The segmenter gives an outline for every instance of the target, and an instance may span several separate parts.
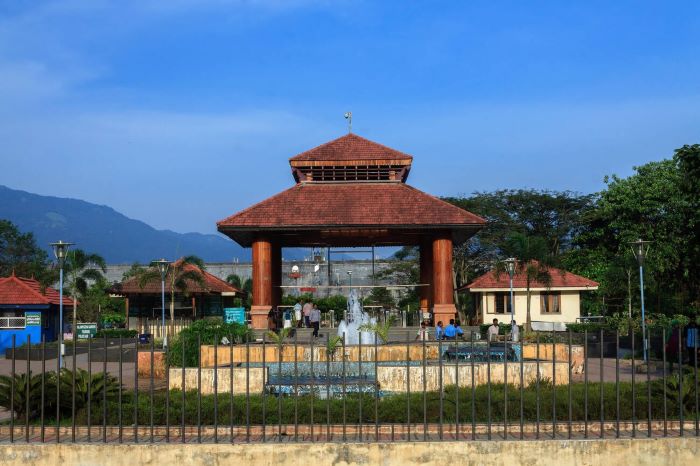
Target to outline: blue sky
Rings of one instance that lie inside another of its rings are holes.
[[[0,0],[0,184],[43,194],[78,198],[112,207],[156,227],[181,231],[214,232],[215,222],[292,184],[287,158],[347,132],[343,112],[353,111],[355,133],[415,155],[410,183],[435,195],[458,195],[480,190],[527,187],[590,192],[601,190],[605,174],[630,175],[633,166],[671,156],[675,147],[700,141],[700,2],[589,1],[581,2],[464,1],[162,0],[70,0],[53,2]]]

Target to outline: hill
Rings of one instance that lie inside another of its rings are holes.
[[[61,240],[73,242],[81,249],[100,254],[109,263],[146,263],[155,258],[163,257],[171,259],[190,254],[196,255],[208,262],[230,262],[236,259],[244,261],[250,259],[250,252],[229,239],[217,234],[179,233],[167,230],[157,230],[143,222],[129,218],[107,206],[94,204],[80,200],[39,195],[6,187],[0,185],[0,218],[12,221],[24,232],[33,232],[39,246],[49,251],[51,242]]]

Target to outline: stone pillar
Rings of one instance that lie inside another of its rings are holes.
[[[429,312],[432,306],[432,298],[433,268],[432,241],[428,240],[425,240],[421,242],[419,250],[420,272],[420,284],[428,284],[428,286],[423,286],[419,288],[420,302],[420,306],[421,312]]]
[[[272,307],[273,300],[272,293],[272,245],[270,241],[266,239],[256,239],[252,245],[252,282],[253,280],[251,315],[251,324],[254,329],[267,329],[267,317],[268,313]]]
[[[435,323],[442,321],[445,326],[456,316],[456,308],[454,304],[453,283],[453,266],[452,261],[453,247],[450,233],[436,235],[433,240],[432,245],[433,267],[432,266],[433,277],[432,283],[433,293],[433,305],[434,319]]]

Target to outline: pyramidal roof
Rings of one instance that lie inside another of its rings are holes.
[[[412,156],[367,139],[352,133],[343,136],[323,144],[290,158],[290,166],[295,167],[321,165],[410,165],[412,161]]]

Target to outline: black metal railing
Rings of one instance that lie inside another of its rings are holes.
[[[136,339],[89,339],[66,346],[65,367],[59,367],[58,347],[49,342],[13,341],[0,385],[0,442],[201,443],[492,440],[639,438],[700,435],[697,338],[683,340],[680,330],[669,338],[665,329],[648,330],[650,360],[639,359],[643,336],[630,331],[532,332],[523,342],[501,341],[486,342],[473,333],[461,340],[428,341],[417,339],[415,329],[385,344],[364,333],[356,346],[347,344],[348,334],[336,341],[330,333],[308,341],[295,334],[274,341],[265,334],[260,340],[234,344],[231,335],[198,336],[190,341],[175,341],[169,349],[158,348],[153,341],[143,345]],[[197,364],[186,368],[187,352],[195,351]]]

